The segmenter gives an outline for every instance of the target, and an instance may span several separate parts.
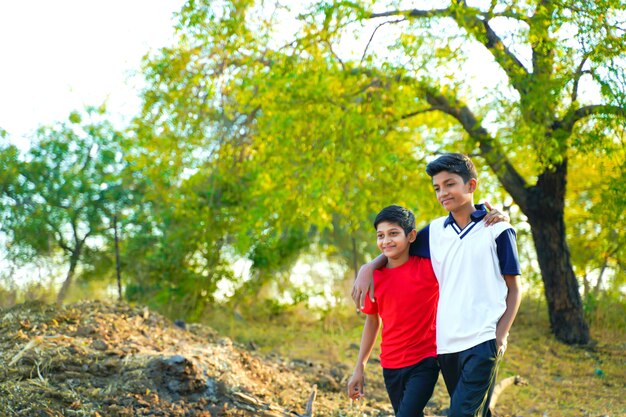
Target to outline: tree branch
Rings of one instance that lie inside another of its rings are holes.
[[[490,135],[486,129],[482,126],[471,110],[457,99],[450,100],[439,92],[435,92],[431,90],[426,92],[426,99],[433,107],[455,118],[462,126],[472,139],[479,147],[481,155],[485,160],[505,188],[524,212],[526,212],[527,206],[527,184],[523,177],[514,168],[496,139]]]
[[[332,46],[332,43],[327,39],[325,39],[324,42],[328,48],[331,53],[339,63],[342,68],[343,71],[347,70],[343,61],[339,56],[334,50]]]
[[[589,54],[586,54],[583,58],[578,66],[573,78],[574,83],[572,88],[571,99],[572,103],[576,102],[578,94],[578,87],[580,79],[584,73],[588,73],[587,71],[583,71],[584,64],[588,61]]]
[[[368,18],[376,18],[396,16],[413,17],[451,17],[454,15],[450,7],[443,9],[422,10],[420,9],[398,10],[376,13],[372,13]],[[514,19],[519,21],[528,22],[528,17],[509,9],[501,12],[497,12],[479,13],[486,19],[496,17],[505,17]],[[465,6],[465,2],[459,5]]]
[[[504,44],[501,39],[490,26],[488,20],[483,20],[482,23],[484,27],[487,40],[484,44],[487,49],[491,52],[495,60],[506,73],[515,89],[522,95],[526,89],[525,82],[528,75],[528,71],[517,57]]]
[[[74,252],[73,248],[69,247],[70,246],[66,243],[62,233],[59,228],[48,219],[45,219],[45,222],[49,225],[56,235],[57,237],[57,242],[60,247],[67,252],[71,254]]]
[[[477,9],[466,6],[463,1],[459,6],[444,9],[422,10],[418,9],[406,10],[397,10],[371,14],[369,18],[374,18],[396,16],[404,16],[405,19],[414,18],[450,17],[456,21],[457,25],[465,29],[470,33],[490,51],[495,60],[505,72],[511,81],[512,86],[522,95],[525,91],[526,87],[526,80],[529,75],[528,71],[514,53],[504,45],[501,39],[490,26],[488,22],[491,15],[488,13],[484,13]],[[500,15],[512,18],[516,18],[516,14],[501,13]],[[527,23],[527,19],[518,19]],[[464,12],[459,14],[459,8]]]
[[[588,105],[569,112],[565,115],[563,119],[557,122],[553,127],[562,129],[567,132],[571,132],[575,124],[580,120],[587,117],[595,115],[601,115],[610,116],[610,115],[626,117],[626,108],[612,105]]]
[[[420,10],[416,9],[406,10],[394,10],[386,12],[376,13],[371,13],[370,18],[375,18],[396,16],[413,17],[448,17],[452,15],[451,9],[446,8],[446,9]]]
[[[78,233],[78,222],[80,214],[83,209],[83,207],[78,207],[73,216],[70,219],[70,223],[72,230],[75,245],[77,246],[81,239],[79,238]]]
[[[460,27],[465,29],[487,48],[501,68],[503,69],[509,78],[513,87],[522,95],[526,92],[526,80],[529,75],[528,71],[514,53],[504,44],[502,40],[489,25],[490,16],[474,8],[463,6],[463,13],[456,13],[452,16]]]
[[[523,22],[528,23],[528,17],[524,15],[510,11],[506,11],[502,12],[499,12],[486,14],[482,14],[485,19],[490,19],[494,17],[504,17],[509,18]]]
[[[443,109],[435,106],[428,108],[419,110],[403,115],[398,119],[400,120],[404,120],[418,115],[423,114],[434,111],[443,111]]]
[[[545,77],[553,72],[554,52],[553,48],[548,46],[551,41],[549,29],[552,24],[552,12],[555,6],[550,1],[542,0],[539,3],[534,14],[530,19],[529,23],[530,27],[530,33],[536,40],[531,43],[533,70],[533,79]]]
[[[92,160],[91,152],[95,149],[97,145],[93,144],[92,144],[87,153],[87,155],[83,165],[80,171],[78,172],[85,172],[87,169],[89,165],[89,164]]]
[[[389,24],[393,24],[402,22],[406,20],[406,18],[401,18],[403,19],[399,19],[390,21],[386,21],[377,25],[377,26],[372,33],[367,43],[361,58],[360,63],[362,63],[366,56],[367,51],[378,29],[384,25]]]

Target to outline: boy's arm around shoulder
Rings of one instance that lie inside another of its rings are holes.
[[[374,302],[374,295],[373,274],[375,270],[384,267],[387,262],[387,258],[382,254],[377,256],[374,260],[362,266],[359,271],[353,286],[351,296],[358,310],[363,310],[365,303],[365,298],[369,293],[370,300]]]
[[[502,222],[506,222],[506,223],[510,222],[510,217],[505,213],[501,212],[496,208],[492,207],[488,201],[484,201],[484,206],[487,208],[488,212],[484,219],[486,226],[490,226]]]
[[[353,286],[351,296],[358,310],[363,310],[365,298],[369,293],[370,300],[374,302],[374,293],[373,274],[376,269],[383,268],[387,263],[387,257],[381,254],[373,260],[360,268]],[[427,225],[417,233],[415,241],[411,244],[410,251],[410,256],[419,256],[425,258],[430,258],[429,239],[429,228]]]
[[[381,326],[380,318],[378,314],[367,314],[363,329],[358,358],[353,374],[348,383],[347,392],[349,397],[354,400],[358,399],[364,395],[364,388],[365,382],[364,375],[365,367],[373,349],[375,341]]]

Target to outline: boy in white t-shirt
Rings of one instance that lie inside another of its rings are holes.
[[[437,347],[439,364],[451,399],[449,416],[490,416],[489,403],[496,376],[498,363],[506,347],[508,333],[518,310],[521,299],[519,280],[520,271],[514,229],[504,221],[487,228],[484,219],[487,212],[473,205],[473,194],[477,185],[476,171],[470,159],[463,154],[445,154],[428,164],[426,171],[431,176],[437,198],[450,215],[435,220],[419,232],[411,248],[411,254],[430,258],[440,286],[440,294],[437,318]],[[384,257],[380,257],[361,268],[355,284],[357,294],[366,291],[371,285],[372,270],[382,263]]]

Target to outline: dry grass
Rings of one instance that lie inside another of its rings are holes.
[[[588,347],[567,346],[555,340],[550,332],[545,305],[541,301],[526,299],[522,306],[509,340],[509,347],[500,369],[499,379],[518,374],[528,381],[528,386],[512,386],[501,395],[496,411],[499,416],[626,416],[626,400],[624,394],[626,386],[624,304],[600,306],[591,318],[593,337],[596,343]],[[221,333],[247,345],[254,344],[262,353],[275,353],[288,358],[322,362],[331,367],[343,364],[351,369],[357,356],[363,318],[356,315],[350,307],[315,317],[303,310],[291,310],[278,315],[269,315],[257,310],[256,318],[236,318],[228,312],[214,312],[206,316],[206,322]],[[370,404],[387,401],[378,363],[371,363],[368,370],[370,397]],[[447,396],[441,378],[431,402],[430,413],[440,413],[447,405]],[[378,357],[375,350],[373,358]]]
[[[510,346],[506,354],[500,374],[501,378],[515,374],[523,375],[529,381],[529,385],[510,390],[502,395],[498,410],[500,414],[510,416],[621,416],[626,415],[626,401],[624,394],[626,379],[625,355],[626,341],[623,331],[616,323],[595,321],[591,331],[595,343],[588,347],[568,346],[558,342],[551,336],[548,322],[543,304],[530,301],[517,318],[510,342]]]

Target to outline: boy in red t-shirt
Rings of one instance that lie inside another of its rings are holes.
[[[357,399],[364,395],[364,369],[373,347],[379,330],[382,324],[381,363],[386,388],[396,416],[423,416],[423,410],[433,392],[438,376],[437,354],[435,328],[439,293],[437,280],[429,259],[409,255],[410,244],[416,239],[415,220],[413,213],[405,208],[393,205],[385,208],[377,215],[374,224],[377,234],[378,247],[388,260],[386,266],[374,272],[375,303],[367,297],[362,311],[367,314],[362,336],[358,359],[354,372],[348,384],[348,394],[351,399]]]

